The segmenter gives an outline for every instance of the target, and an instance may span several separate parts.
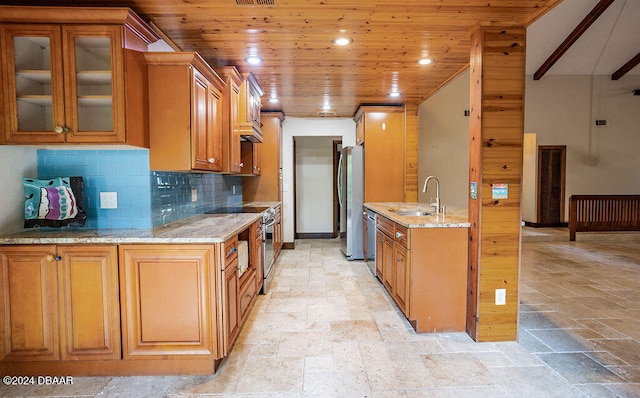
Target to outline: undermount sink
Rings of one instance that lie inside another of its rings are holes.
[[[391,209],[390,211],[398,215],[403,216],[428,216],[433,214],[432,212],[416,210],[409,210]]]

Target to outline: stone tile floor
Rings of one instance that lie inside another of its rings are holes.
[[[527,242],[523,233],[519,342],[477,343],[464,333],[416,334],[398,311],[378,281],[373,278],[364,262],[344,260],[336,240],[297,240],[295,250],[283,252],[276,265],[276,277],[268,294],[260,296],[230,355],[214,376],[128,377],[76,377],[71,387],[0,387],[0,397],[242,397],[250,398],[353,397],[391,398],[448,397],[640,397],[640,241],[569,242],[561,241]]]

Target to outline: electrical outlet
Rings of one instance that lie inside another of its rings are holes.
[[[196,202],[198,199],[198,192],[195,188],[191,190],[191,202]]]
[[[236,186],[234,185],[232,185],[232,194],[236,195],[234,194],[236,194]]]
[[[103,209],[114,209],[118,208],[117,196],[117,192],[100,192],[100,208]]]
[[[506,289],[496,289],[495,292],[495,305],[506,305]]]

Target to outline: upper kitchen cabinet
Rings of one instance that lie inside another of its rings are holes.
[[[253,147],[260,147],[259,165],[260,173],[259,177],[247,177],[243,178],[243,197],[245,201],[281,201],[281,147],[282,125],[285,115],[281,112],[263,112],[261,116],[263,138],[263,142],[259,144],[253,144]]]
[[[223,161],[223,92],[226,84],[196,52],[151,52],[145,54],[148,67],[149,105],[150,167],[154,170],[177,171],[201,171],[220,172],[224,170]]]
[[[257,142],[263,142],[263,137],[260,115],[261,109],[261,99],[263,92],[257,81],[253,75],[248,72],[243,75],[243,82],[240,88],[240,135],[248,141]]]
[[[58,143],[121,144],[148,147],[147,129],[148,117],[146,106],[146,68],[142,51],[146,51],[150,43],[160,39],[140,18],[126,8],[112,8],[14,7],[0,7],[0,46],[3,60],[1,70],[4,86],[3,97],[4,113],[4,133],[0,138],[0,144],[54,144]]]
[[[217,73],[222,77],[226,84],[223,101],[223,129],[224,149],[223,172],[236,173],[241,173],[243,166],[241,151],[241,143],[240,128],[241,120],[240,116],[241,86],[243,81],[242,77],[235,67],[231,66],[226,66],[216,69]]]
[[[357,139],[364,148],[364,202],[404,202],[405,134],[405,106],[361,106],[355,116]]]

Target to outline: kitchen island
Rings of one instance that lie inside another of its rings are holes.
[[[86,230],[81,228],[30,230],[0,237],[0,370],[3,374],[30,375],[145,375],[212,374],[230,350],[262,284],[262,215],[257,213],[199,215],[151,229]]]
[[[375,275],[380,280],[403,313],[417,332],[438,332],[465,331],[466,325],[467,259],[468,247],[468,229],[470,225],[466,210],[450,209],[444,214],[435,214],[433,208],[423,203],[383,202],[363,204],[368,211],[376,213],[376,234]]]

